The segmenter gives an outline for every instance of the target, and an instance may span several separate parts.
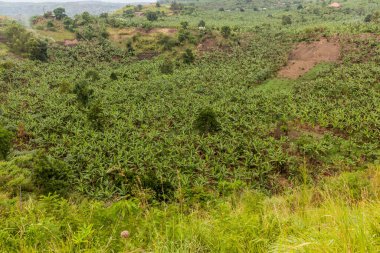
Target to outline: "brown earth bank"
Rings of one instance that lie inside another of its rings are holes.
[[[111,29],[109,30],[111,39],[115,41],[119,41],[127,39],[139,34],[144,35],[155,35],[162,34],[170,36],[176,34],[178,30],[174,28],[153,28],[148,30],[141,28],[127,28],[123,29]]]
[[[295,79],[303,75],[311,69],[316,65],[322,62],[335,62],[339,60],[340,56],[340,45],[338,39],[331,39],[323,38],[318,41],[310,42],[303,42],[297,45],[293,50],[289,56],[289,60],[286,66],[281,69],[278,73],[279,77]]]

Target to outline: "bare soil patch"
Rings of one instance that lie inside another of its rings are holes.
[[[0,43],[6,43],[7,40],[6,37],[0,34]]]
[[[64,40],[63,45],[66,46],[72,47],[77,45],[77,44],[80,42],[76,39],[72,40]]]
[[[313,42],[303,42],[297,45],[295,49],[291,53],[289,56],[289,60],[287,65],[279,71],[278,76],[286,78],[295,79],[301,76],[307,72],[316,65],[322,62],[335,62],[339,60],[340,56],[340,45],[338,41],[334,39],[330,40],[323,38],[321,40]]]
[[[205,40],[201,43],[199,45],[198,43],[197,50],[201,52],[216,50],[218,48],[217,41],[214,39],[210,38]]]

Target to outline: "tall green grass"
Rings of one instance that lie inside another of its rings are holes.
[[[46,196],[36,200],[32,198],[20,202],[19,197],[10,198],[5,195],[0,196],[0,252],[7,252],[380,252],[380,167],[357,172],[343,173],[340,177],[327,179],[315,186],[306,185],[279,196],[267,197],[259,193],[251,191],[238,192],[228,197],[219,197],[199,205],[188,206],[179,198],[176,203],[157,205],[147,204],[142,201],[124,200],[108,203],[83,200],[75,203],[55,196]],[[130,231],[130,237],[126,239],[119,237],[122,230]]]

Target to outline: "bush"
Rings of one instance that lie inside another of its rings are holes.
[[[164,35],[165,36],[160,36],[159,40],[158,41],[159,44],[162,45],[163,49],[166,51],[170,50],[176,45],[176,41],[172,38],[170,36]]]
[[[92,103],[91,107],[90,107],[87,115],[88,119],[96,130],[103,130],[104,126],[106,122],[106,116],[104,112],[103,108],[100,103]]]
[[[48,56],[47,52],[48,48],[48,45],[46,41],[44,41],[36,39],[31,39],[29,42],[29,58],[32,60],[46,61],[48,60]]]
[[[152,190],[154,194],[154,199],[161,202],[163,201],[167,201],[172,200],[174,196],[175,188],[171,182],[165,177],[159,177],[154,173],[150,171],[145,173],[144,174],[141,179],[142,188]]]
[[[198,27],[205,27],[206,25],[205,21],[203,20],[202,20],[198,23]]]
[[[114,72],[112,72],[110,76],[110,79],[116,81],[114,80],[118,80],[118,77],[116,73]]]
[[[372,16],[373,15],[369,14],[365,17],[364,22],[368,23],[372,21]]]
[[[0,160],[5,160],[9,154],[11,149],[12,135],[12,133],[5,129],[1,127],[0,128]]]
[[[172,74],[174,69],[173,64],[171,61],[164,61],[160,66],[160,70],[162,74]]]
[[[84,106],[87,106],[89,102],[93,95],[93,90],[88,87],[89,86],[87,82],[84,81],[77,83],[73,91],[77,96],[77,100]]]
[[[292,24],[292,20],[290,16],[288,16],[284,15],[282,18],[282,24],[285,25],[291,25]]]
[[[178,41],[181,43],[187,40],[189,40],[190,36],[190,35],[189,31],[187,31],[183,29],[181,29],[178,33]]]
[[[57,160],[52,158],[45,155],[40,151],[33,159],[32,182],[38,189],[41,194],[46,194],[53,193],[58,194],[63,196],[67,195],[67,194],[70,189],[71,182],[73,178],[66,164],[62,161]]]
[[[155,21],[158,20],[158,16],[156,12],[148,12],[146,15],[147,20],[153,22],[151,21]]]
[[[90,70],[88,71],[87,71],[85,75],[86,79],[89,79],[93,81],[96,81],[100,79],[100,77],[99,73],[94,70]]]
[[[228,38],[231,34],[231,28],[228,26],[223,26],[221,29],[221,33],[224,38]]]
[[[184,21],[180,23],[183,30],[184,28],[184,30],[188,29],[189,23],[186,21]]]
[[[195,129],[202,133],[202,134],[213,133],[221,130],[221,126],[217,119],[217,117],[214,111],[210,108],[206,108],[200,112],[195,121],[194,124]]]
[[[195,59],[195,57],[191,49],[186,49],[186,50],[183,55],[183,59],[184,63],[189,64],[193,63]]]

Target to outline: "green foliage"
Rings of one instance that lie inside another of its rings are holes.
[[[158,18],[158,14],[155,12],[150,11],[146,13],[146,17],[148,21],[156,21]]]
[[[29,52],[29,56],[31,60],[47,61],[48,59],[48,43],[45,41],[43,41],[35,39],[31,39],[28,43]]]
[[[50,193],[55,193],[64,196],[66,196],[70,190],[71,192],[72,173],[64,162],[57,160],[47,156],[41,152],[39,152],[33,157],[32,164],[32,175],[31,179],[33,184],[37,187],[39,192],[46,195]]]
[[[90,80],[94,82],[100,80],[100,77],[99,73],[95,70],[90,70],[86,72],[85,77],[85,78]]]
[[[112,72],[110,76],[110,79],[114,81],[118,80],[118,75],[114,72]]]
[[[199,20],[198,27],[205,27],[206,25],[205,21],[204,20],[201,20],[200,22]]]
[[[86,106],[88,105],[92,97],[94,92],[93,89],[89,88],[89,86],[88,82],[84,81],[80,81],[82,82],[77,83],[73,91],[76,95],[77,96],[77,100],[82,104],[80,105]]]
[[[364,22],[368,23],[372,21],[372,16],[373,15],[369,14],[365,17]]]
[[[176,45],[178,43],[173,38],[169,36],[164,35],[159,37],[158,42],[163,48],[163,50],[168,51],[172,50]],[[182,37],[181,38],[180,40],[184,41],[186,39]]]
[[[67,16],[65,13],[66,11],[64,8],[60,7],[55,9],[54,8],[53,12],[55,16],[56,19],[61,20]]]
[[[101,104],[100,103],[95,101],[96,102],[92,103],[89,109],[87,117],[95,129],[99,130],[103,130],[104,127],[107,121],[107,118],[104,112],[104,110]]]
[[[5,129],[0,126],[0,160],[5,160],[9,154],[11,149],[12,139],[12,133]]]
[[[201,110],[197,116],[196,120],[194,122],[194,128],[203,134],[212,133],[213,133],[217,132],[221,130],[221,125],[218,120],[217,117],[216,113],[210,108],[206,108],[206,109]]]
[[[186,49],[182,56],[183,60],[184,63],[186,64],[190,64],[194,62],[195,58],[195,57],[192,50],[190,49]]]
[[[187,30],[181,29],[178,33],[178,40],[181,44],[182,43],[190,39],[191,36],[189,31]]]
[[[222,27],[221,28],[221,33],[224,38],[226,38],[230,37],[231,33],[231,28],[228,26],[224,26]]]
[[[12,23],[6,27],[5,35],[6,35],[9,45],[13,52],[17,54],[26,55],[31,59],[34,60],[46,61],[48,58],[47,52],[48,46],[47,42],[41,40],[37,38],[30,32],[20,25],[15,23]]]
[[[160,66],[160,72],[163,74],[172,74],[174,70],[174,68],[173,63],[169,60],[165,60]]]
[[[31,177],[32,172],[29,169],[23,168],[17,165],[17,162],[12,161],[8,162],[0,162],[0,191],[5,192],[10,196],[14,196],[19,195],[20,191],[25,192],[32,192],[36,190],[32,182]]]
[[[194,187],[191,194],[194,198],[192,207],[183,202],[158,205],[136,200],[123,200],[105,203],[93,200],[69,201],[54,195],[44,196],[38,199],[29,199],[20,204],[18,198],[1,198],[0,235],[0,247],[4,252],[36,251],[40,252],[50,248],[60,252],[94,251],[109,252],[134,252],[143,249],[150,252],[249,252],[291,251],[296,248],[306,252],[327,252],[333,249],[338,252],[345,252],[348,247],[354,252],[378,252],[380,248],[375,236],[379,230],[378,218],[380,207],[379,194],[377,186],[379,182],[379,174],[373,170],[367,174],[368,185],[363,189],[361,198],[357,201],[351,198],[352,187],[344,183],[345,179],[331,178],[333,186],[317,185],[294,189],[287,194],[269,197],[254,191],[242,191],[225,198],[217,198],[198,187]],[[125,230],[129,231],[130,237],[124,238],[120,237],[120,233]],[[205,199],[204,206],[195,201]]]
[[[188,29],[189,23],[186,21],[184,21],[180,23],[183,30],[184,28],[184,30]]]
[[[282,25],[291,25],[292,23],[292,21],[291,16],[285,15],[283,16],[282,17]]]

